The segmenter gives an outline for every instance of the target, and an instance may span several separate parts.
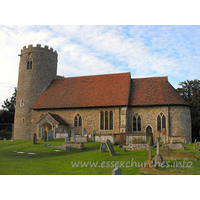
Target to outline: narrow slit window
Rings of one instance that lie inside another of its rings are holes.
[[[105,114],[105,130],[108,130],[108,111],[106,111]]]
[[[113,130],[113,111],[110,111],[110,130]]]
[[[158,115],[157,120],[157,131],[161,131],[161,117],[162,116]]]
[[[104,128],[104,113],[105,112],[101,111],[100,116],[100,129],[103,130]]]
[[[77,127],[77,116],[75,116],[74,121],[74,126]]]

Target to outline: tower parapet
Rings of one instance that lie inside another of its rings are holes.
[[[57,52],[47,46],[42,47],[38,43],[35,47],[29,44],[27,48],[25,45],[21,51],[20,60],[18,80],[17,94],[16,101],[15,117],[14,126],[14,139],[32,139],[31,132],[31,108],[33,104],[39,95],[48,87],[52,80],[56,78],[57,72],[57,56],[58,56]]]
[[[41,47],[41,44],[37,44],[35,47],[31,44],[29,45],[27,46],[29,47],[24,46],[22,50],[21,48],[21,55],[25,53],[35,52],[52,53],[52,55],[58,56],[57,55],[57,51],[50,47],[50,48],[46,45],[43,47]]]

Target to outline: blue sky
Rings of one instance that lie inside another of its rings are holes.
[[[42,46],[47,45],[58,52],[58,74],[67,77],[100,74],[131,72],[132,78],[163,76],[168,76],[170,83],[176,88],[179,82],[194,79],[199,79],[200,75],[199,65],[200,61],[200,26],[167,26],[155,25],[157,26],[145,25],[140,26],[138,25],[125,26],[127,25],[101,26],[96,25],[92,26],[77,26],[73,25],[65,26],[60,25],[56,26],[52,25],[48,26],[22,26],[0,25],[0,61],[1,71],[0,90],[0,105],[7,98],[11,96],[17,84],[19,61],[19,55],[23,46],[41,44]]]

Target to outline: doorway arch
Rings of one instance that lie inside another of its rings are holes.
[[[45,122],[42,126],[42,137],[44,140],[45,136],[47,140],[47,136],[48,138],[49,136],[53,138],[53,127],[49,122]]]

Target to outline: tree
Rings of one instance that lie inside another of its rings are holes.
[[[196,138],[200,138],[200,100],[200,80],[196,79],[194,80],[187,80],[183,82],[182,82],[178,84],[182,87],[181,88],[177,88],[177,90],[182,97],[191,105],[191,112],[192,128],[192,132],[193,140]]]
[[[14,92],[10,98],[9,100],[8,98],[4,101],[4,105],[2,105],[3,111],[1,112],[0,119],[0,123],[14,123],[15,105],[16,107],[16,97],[17,89],[15,86],[14,91]]]

